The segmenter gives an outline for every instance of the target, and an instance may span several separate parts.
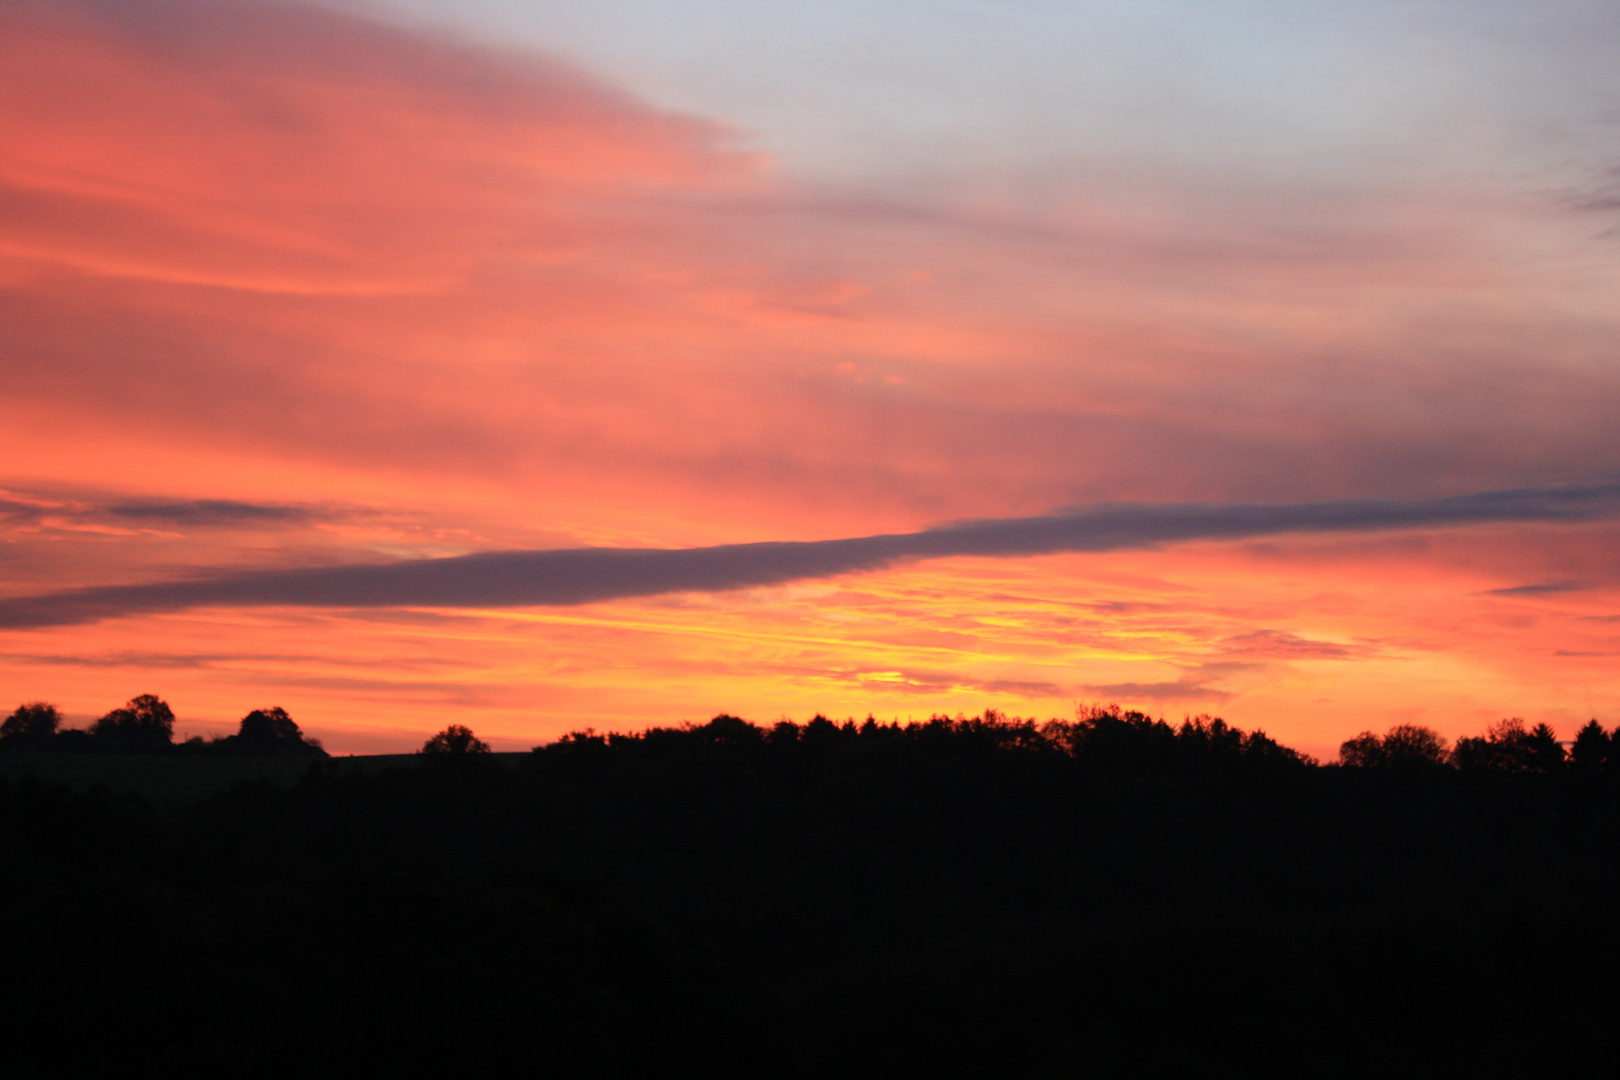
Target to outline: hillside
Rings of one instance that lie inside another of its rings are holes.
[[[12,1071],[260,1075],[493,1070],[514,1050],[548,1074],[643,1076],[689,1062],[721,1075],[1253,1075],[1265,1067],[1305,1076],[1477,1076],[1563,1065],[1566,1076],[1612,1063],[1620,930],[1613,915],[1620,788],[1609,772],[1517,773],[1446,768],[1328,768],[1214,720],[1172,728],[1135,715],[1100,714],[1056,729],[991,717],[902,728],[815,723],[762,729],[725,716],[691,729],[568,738],[504,767],[481,754],[418,758],[399,768],[357,769],[340,759],[311,762],[297,785],[251,782],[163,814],[136,799],[21,781],[0,785],[5,861],[18,885],[4,895],[14,985],[28,987],[0,1021]]]

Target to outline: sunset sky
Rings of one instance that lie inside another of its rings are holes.
[[[248,0],[7,0],[0,26],[0,694],[56,702],[77,726],[146,691],[171,702],[182,734],[226,734],[249,709],[278,703],[336,753],[410,750],[447,722],[467,723],[499,749],[522,749],[580,727],[619,731],[733,713],[756,721],[977,712],[1068,718],[1078,702],[1116,702],[1174,720],[1208,711],[1325,758],[1356,732],[1418,721],[1455,739],[1509,714],[1552,723],[1566,739],[1589,717],[1620,724],[1620,6],[1609,0],[1211,0],[745,3],[740,0],[396,0],[299,5]]]

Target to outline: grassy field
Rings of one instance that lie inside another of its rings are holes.
[[[165,755],[73,754],[0,754],[0,779],[15,781],[25,777],[85,790],[100,786],[119,793],[132,793],[159,807],[179,806],[208,797],[242,782],[265,780],[281,786],[294,786],[312,764],[310,758]],[[335,757],[319,760],[331,768],[369,771],[417,765],[421,759],[414,754]],[[497,754],[492,757],[513,763],[525,754]]]

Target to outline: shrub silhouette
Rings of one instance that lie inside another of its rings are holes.
[[[19,705],[0,726],[0,745],[9,750],[41,749],[47,746],[57,733],[60,726],[61,716],[56,706],[45,702],[33,702]]]
[[[426,741],[419,752],[426,755],[441,756],[487,754],[491,751],[488,744],[476,738],[471,729],[465,726],[452,724]]]

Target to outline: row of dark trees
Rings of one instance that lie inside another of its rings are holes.
[[[1246,732],[1217,717],[1202,715],[1173,725],[1138,712],[1111,706],[1081,708],[1075,721],[1038,721],[1013,717],[992,709],[977,717],[934,715],[925,723],[883,724],[870,716],[862,723],[849,719],[840,724],[820,715],[801,725],[785,719],[766,729],[725,713],[704,724],[623,734],[599,734],[590,730],[570,733],[551,745],[536,748],[535,755],[555,759],[654,759],[721,748],[744,758],[777,758],[861,752],[1006,752],[1012,751],[1082,761],[1105,768],[1196,769],[1214,767],[1296,767],[1314,763],[1310,758],[1280,744],[1260,731]]]
[[[640,733],[599,735],[593,731],[572,732],[549,748],[554,753],[587,753],[611,747],[628,754],[651,753],[655,748],[709,742],[736,747],[833,746],[849,742],[926,744],[939,739],[979,741],[996,748],[1038,750],[1129,769],[1152,764],[1156,768],[1221,761],[1316,764],[1314,759],[1281,745],[1260,731],[1245,732],[1207,714],[1173,725],[1138,711],[1122,711],[1116,706],[1079,708],[1075,722],[1016,719],[990,709],[978,718],[934,716],[925,724],[879,724],[874,718],[837,724],[819,715],[803,726],[784,720],[766,729],[723,714],[705,725],[679,729],[655,728]],[[1441,734],[1420,725],[1397,724],[1381,736],[1368,731],[1342,743],[1337,765],[1354,768],[1439,768],[1516,773],[1538,773],[1620,771],[1620,727],[1610,734],[1594,719],[1582,727],[1567,750],[1547,723],[1530,726],[1518,717],[1492,724],[1482,736],[1460,738],[1453,748]]]
[[[63,728],[60,709],[44,701],[21,704],[0,725],[0,752],[163,753],[327,757],[318,740],[305,736],[287,712],[279,706],[256,709],[242,718],[237,734],[209,739],[195,736],[178,743],[174,742],[174,714],[171,707],[156,695],[142,694],[97,719],[88,730]]]
[[[1481,736],[1460,738],[1453,748],[1434,730],[1419,725],[1397,724],[1382,736],[1366,731],[1340,745],[1340,763],[1350,767],[1414,769],[1451,767],[1468,771],[1484,770],[1514,773],[1539,773],[1620,771],[1620,727],[1608,733],[1595,718],[1581,728],[1567,750],[1547,723],[1530,726],[1521,718],[1507,718],[1493,725]]]
[[[144,693],[99,718],[88,730],[64,729],[59,708],[44,701],[20,704],[0,726],[0,751],[145,753],[170,752],[283,756],[326,756],[318,739],[305,736],[285,710],[277,705],[248,713],[234,736],[173,741],[174,712],[162,698]],[[1547,723],[1531,726],[1518,717],[1494,723],[1482,736],[1460,738],[1454,747],[1435,730],[1415,724],[1395,724],[1382,737],[1368,730],[1341,744],[1338,764],[1358,768],[1449,768],[1525,773],[1620,771],[1620,727],[1610,734],[1594,718],[1581,728],[1567,750]],[[1117,706],[1079,708],[1075,722],[1011,719],[992,709],[976,720],[959,719],[953,732],[996,742],[1088,755],[1241,754],[1309,761],[1260,732],[1244,733],[1209,715],[1185,719],[1178,729],[1138,711],[1122,712]],[[936,738],[949,717],[934,716],[924,725],[880,725],[871,716],[860,726],[850,719],[841,726],[819,715],[803,726],[785,720],[766,730],[725,714],[698,728],[654,728],[639,734],[599,735],[592,731],[570,733],[557,743],[558,750],[579,752],[614,744],[622,749],[696,737],[742,746],[793,743],[830,743],[851,738],[894,741]],[[490,751],[467,727],[452,724],[425,742],[422,754],[455,756]]]

